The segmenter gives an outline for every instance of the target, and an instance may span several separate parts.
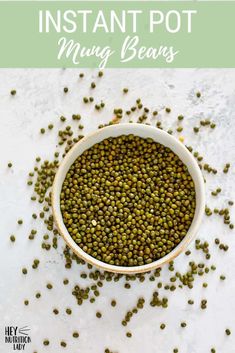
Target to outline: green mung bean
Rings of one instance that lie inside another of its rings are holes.
[[[65,348],[67,345],[68,344],[64,341],[62,341],[61,340],[60,345]]]
[[[69,308],[67,308],[66,311],[67,314],[70,315],[72,314],[72,310]]]
[[[111,302],[111,306],[114,307],[116,306],[116,300],[112,300]]]
[[[96,316],[97,318],[101,318],[102,316],[101,312],[96,312]]]
[[[22,271],[23,274],[27,274],[27,269],[25,268],[23,268]]]

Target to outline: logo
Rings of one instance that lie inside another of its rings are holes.
[[[31,339],[29,335],[30,329],[28,326],[19,327],[17,326],[6,326],[5,329],[5,343],[10,344],[11,344],[14,351],[24,351],[27,344],[31,343]]]

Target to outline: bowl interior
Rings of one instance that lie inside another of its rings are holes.
[[[205,206],[204,185],[204,181],[200,170],[194,158],[184,145],[175,138],[162,130],[143,124],[128,123],[126,124],[119,124],[113,125],[100,129],[95,132],[88,135],[80,141],[70,150],[61,163],[55,177],[52,193],[52,205],[54,218],[60,233],[63,237],[70,248],[81,258],[93,265],[111,272],[124,273],[137,273],[149,271],[155,268],[159,267],[163,264],[172,260],[180,253],[185,250],[188,245],[195,235],[197,231],[201,221]],[[64,224],[60,208],[60,194],[63,182],[70,167],[78,156],[95,144],[109,137],[114,137],[131,134],[144,138],[148,137],[161,144],[171,149],[182,161],[186,165],[195,185],[196,197],[196,207],[193,220],[185,238],[169,253],[160,259],[146,265],[129,267],[110,265],[96,259],[84,252],[74,241],[68,232]]]

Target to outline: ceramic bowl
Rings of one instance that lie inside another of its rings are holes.
[[[205,202],[204,181],[199,167],[196,161],[192,155],[182,143],[172,136],[160,129],[148,125],[131,123],[125,124],[117,124],[106,127],[89,134],[81,140],[75,144],[62,161],[55,176],[52,193],[52,205],[54,218],[59,231],[68,245],[78,257],[95,266],[104,270],[117,273],[129,274],[145,272],[155,269],[172,260],[182,252],[184,251],[195,236],[201,222],[205,207]],[[196,207],[194,217],[190,227],[184,239],[169,253],[163,257],[149,264],[138,266],[128,267],[111,265],[96,259],[86,253],[77,245],[68,232],[64,224],[60,207],[60,194],[63,182],[70,167],[78,156],[95,144],[100,142],[105,139],[110,137],[114,137],[131,134],[144,138],[148,137],[159,143],[171,149],[182,161],[186,165],[195,185],[196,197]]]

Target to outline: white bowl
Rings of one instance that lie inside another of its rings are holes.
[[[148,125],[132,123],[117,124],[106,127],[89,134],[73,146],[73,147],[67,154],[61,163],[55,177],[52,193],[52,205],[54,218],[59,231],[68,245],[74,252],[74,253],[87,262],[101,269],[112,272],[127,274],[146,272],[159,267],[172,260],[183,251],[184,251],[194,237],[200,225],[204,211],[205,205],[204,181],[199,167],[193,156],[184,145],[175,138],[162,130]],[[138,266],[128,267],[111,265],[98,260],[89,255],[80,248],[71,237],[64,224],[60,207],[60,194],[63,182],[70,167],[77,158],[81,154],[95,144],[100,142],[105,139],[110,137],[114,137],[131,134],[144,138],[148,137],[159,143],[171,149],[183,162],[187,166],[195,185],[196,197],[196,207],[194,217],[190,227],[184,239],[169,253],[163,257],[149,264]]]

